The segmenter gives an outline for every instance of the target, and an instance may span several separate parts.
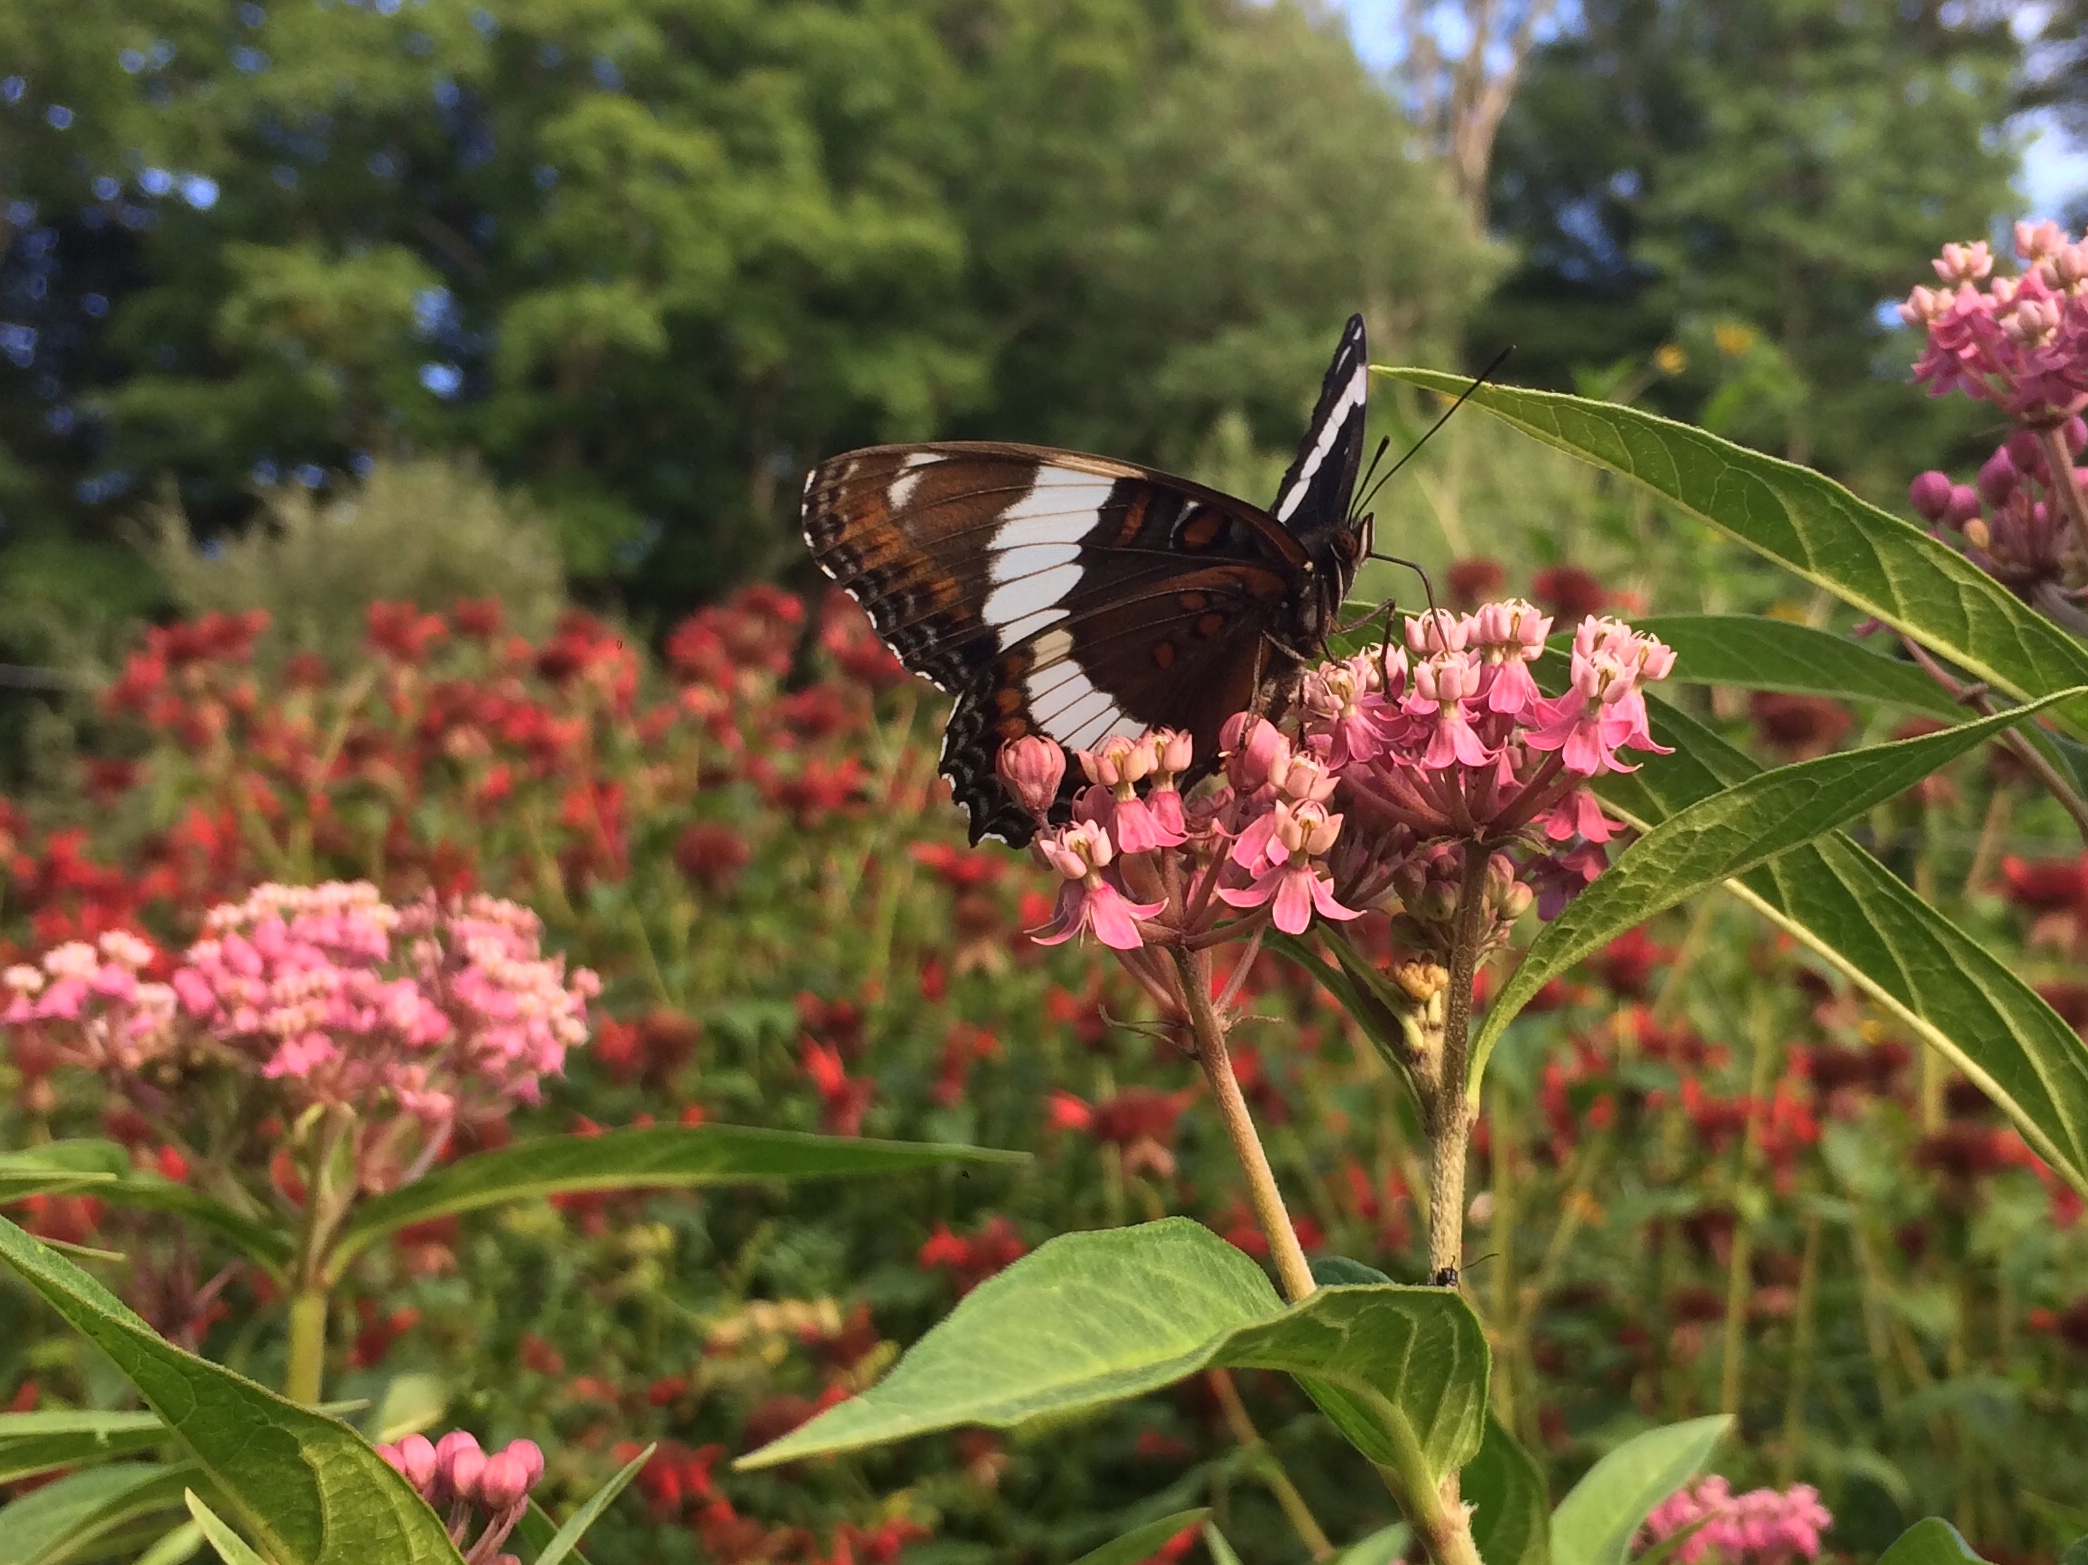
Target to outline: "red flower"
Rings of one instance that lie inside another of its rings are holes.
[[[417,605],[407,602],[375,602],[366,609],[367,640],[372,650],[406,665],[420,664],[433,647],[448,635],[448,625],[441,615],[423,613]]]
[[[1028,1248],[1007,1217],[994,1216],[969,1238],[957,1235],[945,1224],[939,1223],[919,1252],[916,1260],[923,1270],[945,1272],[953,1277],[960,1297],[1026,1254]]]
[[[753,849],[740,832],[719,823],[699,821],[686,826],[677,841],[673,853],[674,862],[686,878],[715,894],[729,890],[753,858]]]
[[[1610,602],[1610,595],[1597,578],[1581,567],[1560,565],[1540,569],[1531,579],[1530,595],[1534,601],[1561,622],[1577,622],[1590,615],[1599,615]]]

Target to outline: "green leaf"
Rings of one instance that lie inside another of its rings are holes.
[[[2061,1556],[2060,1565],[2088,1565],[2088,1537],[2082,1537],[2071,1544]]]
[[[1670,615],[1634,618],[1633,627],[1660,638],[1677,653],[1671,681],[1859,700],[1906,708],[1956,721],[1967,712],[1916,666],[1869,650],[1850,638],[1805,625],[1757,615]]]
[[[1324,1256],[1310,1260],[1309,1268],[1315,1284],[1321,1287],[1386,1284],[1394,1280],[1381,1270],[1350,1258],[1341,1256]]]
[[[225,1565],[267,1565],[266,1561],[203,1502],[191,1489],[184,1494],[185,1502],[198,1529],[215,1550]]]
[[[361,1248],[401,1227],[432,1218],[565,1191],[685,1187],[730,1183],[894,1173],[955,1163],[1020,1163],[1028,1154],[955,1145],[894,1142],[722,1125],[618,1130],[594,1136],[548,1136],[460,1159],[410,1185],[362,1204],[344,1228],[331,1263],[335,1277]]]
[[[1538,439],[1612,471],[1661,496],[1884,624],[1905,633],[1994,688],[2024,700],[2088,684],[2088,650],[1963,558],[1910,523],[1866,503],[1822,475],[1649,413],[1558,393],[1485,385],[1470,401]],[[1424,369],[1396,368],[1380,372],[1452,396],[1466,389],[1468,378]],[[2072,698],[2056,714],[2078,734],[2088,735],[2088,703]]]
[[[1468,1306],[1450,1290],[1385,1286],[1327,1288],[1285,1311],[1257,1265],[1194,1221],[1176,1218],[1125,1229],[1061,1236],[980,1286],[906,1354],[883,1382],[739,1462],[741,1468],[770,1466],[816,1454],[856,1449],[965,1424],[1007,1429],[1068,1419],[1219,1366],[1281,1370],[1296,1375],[1345,1434],[1373,1461],[1437,1478],[1469,1458],[1479,1445],[1488,1370],[1484,1336]]]
[[[1212,1343],[1280,1315],[1283,1305],[1259,1265],[1193,1220],[1173,1218],[1123,1229],[1059,1236],[978,1287],[904,1355],[882,1382],[737,1463],[742,1468],[773,1465],[807,1455],[866,1447],[962,1424],[1014,1429],[1034,1420],[1068,1418],[1169,1385],[1210,1365]]]
[[[1930,1517],[1914,1523],[1879,1557],[1878,1565],[1964,1565],[1982,1560],[1952,1525],[1940,1518]]]
[[[282,1565],[366,1565],[374,1558],[401,1565],[456,1565],[461,1558],[425,1501],[353,1429],[169,1344],[95,1280],[12,1224],[0,1219],[0,1256],[77,1330],[107,1354],[190,1451],[233,1517]]]
[[[176,1467],[120,1462],[76,1473],[34,1490],[0,1510],[0,1565],[52,1565],[87,1554],[93,1545],[144,1516],[179,1506],[182,1489],[195,1478],[196,1468],[187,1464]]]
[[[1544,1476],[1534,1460],[1490,1414],[1478,1454],[1461,1470],[1461,1498],[1474,1507],[1471,1523],[1474,1543],[1485,1565],[1550,1565],[1549,1502]]]
[[[645,1465],[657,1449],[657,1445],[649,1445],[600,1487],[558,1531],[539,1553],[534,1565],[556,1565],[573,1555],[586,1532]]]
[[[1956,927],[1847,836],[1837,831],[1789,852],[1731,883],[1726,888],[1819,954],[1982,1088],[2054,1170],[2088,1195],[2088,1046],[2010,966]],[[1657,700],[1649,702],[1654,735],[1676,753],[1650,758],[1638,772],[1601,778],[1596,787],[1606,807],[1643,829],[1656,826],[1690,805],[1759,774],[1756,763],[1686,714]]]
[[[139,1556],[136,1565],[184,1565],[202,1549],[206,1540],[202,1529],[192,1519],[166,1533]]]
[[[1639,839],[1542,931],[1488,1010],[1472,1048],[1471,1082],[1475,1090],[1494,1043],[1517,1012],[1553,978],[1650,916],[1812,840],[1875,805],[1895,797],[1950,760],[2044,707],[2079,693],[2071,691],[1932,734],[1833,754],[1763,772],[1679,810]]]
[[[1208,1506],[1166,1516],[1140,1526],[1080,1558],[1074,1565],[1139,1565],[1183,1531],[1205,1521],[1210,1514]]]
[[[76,1139],[55,1142],[0,1158],[0,1203],[26,1192],[41,1170],[52,1171],[40,1177],[74,1176],[76,1189],[92,1186],[94,1197],[112,1205],[164,1212],[181,1217],[218,1235],[279,1280],[292,1254],[292,1240],[280,1230],[242,1214],[228,1204],[197,1189],[133,1167],[129,1153],[117,1143],[97,1139]]]
[[[1649,1512],[1701,1472],[1715,1447],[1735,1423],[1731,1415],[1716,1415],[1648,1430],[1601,1458],[1561,1502],[1551,1518],[1551,1565],[1623,1565],[1629,1546]]]
[[[155,1414],[83,1411],[51,1411],[0,1415],[0,1484],[56,1469],[86,1466],[147,1451],[167,1442],[171,1435]]]
[[[1394,1565],[1403,1558],[1411,1538],[1411,1527],[1401,1521],[1381,1529],[1351,1545],[1335,1557],[1334,1565]],[[1494,1565],[1488,1559],[1485,1565]]]

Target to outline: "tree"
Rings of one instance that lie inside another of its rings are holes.
[[[0,24],[9,77],[0,168],[12,236],[0,280],[16,360],[0,383],[11,435],[0,487],[13,547],[105,547],[142,491],[169,475],[202,532],[244,522],[256,479],[324,486],[380,457],[467,447],[553,520],[582,583],[662,611],[749,575],[795,565],[796,477],[818,456],[861,441],[971,432],[1072,440],[1126,455],[1188,461],[1225,419],[1286,444],[1340,319],[1365,303],[1387,346],[1446,341],[1480,271],[1478,250],[1433,164],[1411,161],[1396,108],[1359,68],[1343,36],[1295,9],[1215,0],[515,0],[495,7],[241,4],[228,13],[195,0],[21,0]]]
[[[1576,370],[1659,359],[1651,400],[1754,444],[1821,465],[1883,495],[1942,454],[1935,445],[1964,424],[1947,409],[1927,411],[1903,383],[1911,351],[1882,320],[1880,306],[1906,293],[1943,240],[1981,235],[2010,207],[2014,152],[2001,128],[2023,51],[2004,17],[1945,3],[1849,7],[1830,0],[1599,0],[1584,7],[1581,27],[1538,50],[1503,130],[1492,177],[1495,220],[1522,243],[1526,260],[1479,318],[1486,333],[1517,341],[1521,377],[1564,385]]]

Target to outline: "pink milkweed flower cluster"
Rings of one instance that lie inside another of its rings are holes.
[[[1643,689],[1671,672],[1673,651],[1616,620],[1589,616],[1574,633],[1565,692],[1544,697],[1529,668],[1543,652],[1553,621],[1528,603],[1510,599],[1461,615],[1438,610],[1406,620],[1403,638],[1309,670],[1284,724],[1244,711],[1223,725],[1220,756],[1194,757],[1189,736],[1167,729],[1111,739],[1074,757],[1088,784],[1074,795],[1070,822],[1049,824],[1068,767],[1064,750],[1041,736],[1012,741],[998,755],[1001,782],[1041,823],[1032,851],[1060,883],[1053,919],[1033,935],[1047,945],[1091,933],[1139,972],[1150,946],[1202,947],[1265,927],[1300,935],[1317,920],[1343,924],[1373,912],[1399,915],[1399,934],[1423,949],[1447,950],[1464,842],[1491,848],[1485,894],[1499,935],[1535,901],[1547,918],[1599,870],[1616,824],[1606,819],[1585,786],[1594,776],[1633,769],[1626,752],[1661,752],[1650,733]],[[1185,778],[1213,772],[1210,785],[1183,792]],[[1438,881],[1450,874],[1447,903]]]
[[[469,1432],[454,1431],[431,1443],[419,1433],[377,1448],[379,1455],[406,1478],[446,1523],[448,1534],[470,1565],[520,1565],[515,1555],[498,1552],[527,1509],[529,1493],[545,1470],[542,1450],[535,1442],[519,1438],[497,1452],[487,1453]],[[467,1550],[465,1544],[477,1512],[485,1514],[484,1528]]]
[[[461,1108],[538,1101],[541,1077],[562,1071],[565,1053],[588,1037],[587,1003],[601,991],[595,974],[541,953],[541,921],[514,903],[486,896],[392,907],[366,882],[266,886],[206,914],[203,933],[161,983],[142,976],[163,960],[151,943],[123,932],[55,947],[37,964],[12,966],[0,978],[10,995],[0,1025],[29,1032],[69,1063],[97,1071],[137,1097],[164,1105],[182,1075],[214,1064],[273,1082],[293,1114],[316,1104],[345,1109],[367,1124],[383,1119],[419,1125],[428,1150],[438,1149]],[[390,1182],[380,1157],[363,1170],[366,1189]]]
[[[2088,422],[2075,415],[2062,421],[2047,439],[2028,427],[2012,432],[1981,467],[1973,484],[1959,484],[1937,469],[1919,474],[1909,487],[1909,504],[1929,524],[1932,535],[1961,545],[1965,556],[2025,601],[2080,630],[2083,621],[2076,603],[2079,583],[2088,575],[2088,564],[2069,514],[2088,488],[2088,471],[2071,465],[2088,445]],[[2064,470],[2054,467],[2054,445],[2064,457]]]
[[[2047,426],[2088,408],[2088,239],[2075,240],[2054,221],[2015,224],[2015,249],[2022,268],[2016,275],[1996,275],[1994,258],[1986,242],[1946,245],[1932,264],[1942,287],[1916,286],[1899,308],[1903,321],[1926,331],[1927,342],[1913,372],[1937,396],[1955,390],[1996,405],[2017,421]]]
[[[1647,1516],[1641,1543],[1651,1545],[1694,1526],[1698,1529],[1675,1550],[1679,1565],[1698,1565],[1707,1559],[1719,1565],[1792,1565],[1797,1559],[1815,1560],[1821,1552],[1822,1535],[1834,1522],[1813,1486],[1800,1484],[1783,1491],[1765,1488],[1734,1495],[1727,1480],[1715,1475],[1702,1479],[1671,1496]]]

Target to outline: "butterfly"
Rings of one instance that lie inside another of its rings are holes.
[[[1276,717],[1290,701],[1305,658],[1323,645],[1371,542],[1370,518],[1350,515],[1363,444],[1369,372],[1363,318],[1351,316],[1327,371],[1309,427],[1268,511],[1181,477],[1111,458],[1006,442],[952,442],[874,446],[834,456],[807,476],[802,511],[805,538],[819,567],[857,602],[903,666],[955,698],[939,765],[969,817],[971,838],[1026,844],[1037,824],[1001,787],[994,764],[1002,743],[1039,733],[1074,751],[1161,726],[1189,731],[1208,771],[1226,718],[1248,708]]]

